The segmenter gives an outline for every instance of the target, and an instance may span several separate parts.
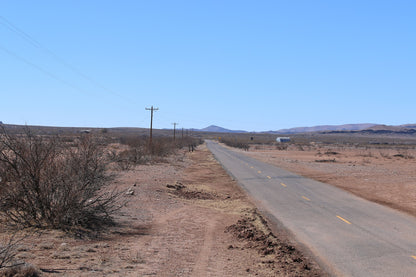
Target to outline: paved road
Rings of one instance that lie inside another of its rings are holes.
[[[207,141],[207,146],[224,167],[255,200],[272,216],[292,232],[298,241],[310,249],[318,259],[337,276],[416,276],[416,218],[365,200],[332,186],[303,177],[251,158],[238,151],[234,151],[224,147],[212,141]]]

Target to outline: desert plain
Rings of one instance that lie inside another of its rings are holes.
[[[108,189],[122,191],[125,204],[114,216],[114,225],[84,236],[53,229],[40,230],[20,241],[15,250],[15,260],[33,265],[40,276],[327,276],[326,272],[303,246],[298,244],[286,229],[274,226],[262,212],[258,210],[249,196],[215,159],[203,143],[192,150],[185,147],[162,159],[128,167],[109,167],[115,177]],[[336,186],[361,197],[412,215],[416,216],[416,150],[414,144],[408,142],[392,143],[354,143],[324,142],[311,138],[295,138],[292,142],[284,144],[272,142],[250,142],[248,151],[232,148],[257,159],[310,178]],[[17,231],[2,223],[0,231],[3,241]],[[106,146],[116,151],[122,151],[124,146],[116,144]],[[30,232],[24,229],[18,233],[23,237]]]

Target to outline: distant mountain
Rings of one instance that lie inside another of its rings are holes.
[[[360,133],[366,133],[387,134],[415,134],[416,132],[416,124],[408,124],[404,125],[395,126],[387,125],[376,125],[365,129],[360,131]]]
[[[400,131],[405,131],[410,128],[403,127],[405,126],[399,126],[385,125],[379,124],[381,125],[375,125],[365,129],[362,131],[391,131],[395,132]]]
[[[244,133],[248,131],[240,130],[233,130],[225,129],[225,128],[214,125],[211,125],[205,128],[197,130],[199,131],[204,132],[208,132],[225,133]]]
[[[357,131],[369,128],[374,126],[377,124],[365,123],[363,124],[356,124],[334,125],[322,125],[310,127],[299,127],[287,129],[282,129],[275,131],[270,131],[267,133],[278,134],[291,134],[300,133],[313,132],[334,131]]]
[[[416,129],[416,124],[406,124],[402,125],[398,125],[405,128]]]

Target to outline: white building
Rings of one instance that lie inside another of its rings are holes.
[[[276,141],[280,143],[285,142],[290,142],[290,137],[278,137],[277,136]]]

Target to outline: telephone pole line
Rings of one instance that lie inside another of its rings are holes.
[[[150,134],[149,145],[151,151],[152,148],[152,130],[153,116],[153,112],[159,110],[158,108],[154,108],[152,105],[151,108],[145,108],[145,110],[149,110],[151,111],[151,115],[150,130]]]
[[[172,123],[173,126],[174,124],[174,142],[176,139],[176,125],[180,124],[178,123]]]

